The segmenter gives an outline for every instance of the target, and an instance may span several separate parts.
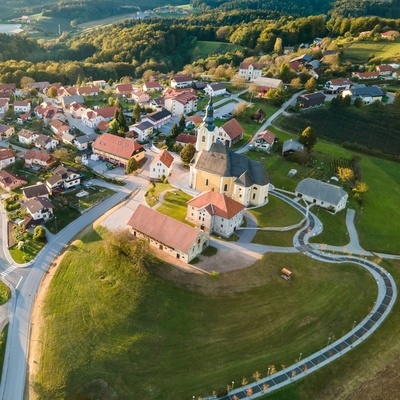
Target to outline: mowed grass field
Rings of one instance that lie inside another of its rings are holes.
[[[214,53],[221,53],[232,52],[236,50],[241,50],[242,46],[229,43],[209,41],[198,41],[196,46],[196,50],[198,58],[206,57]]]
[[[391,313],[387,319],[377,331],[361,345],[357,347],[345,356],[314,373],[310,374],[307,378],[261,398],[267,400],[308,400],[312,399],[335,400],[399,400],[400,358],[400,325],[398,316],[400,311],[400,304],[398,300]],[[398,285],[400,281],[400,260],[395,260],[382,261],[380,265],[390,272]]]
[[[365,271],[354,265],[332,265],[319,263],[301,254],[292,255],[280,254],[268,255],[251,267],[214,277],[185,273],[155,260],[148,267],[152,273],[141,273],[133,268],[131,260],[121,255],[109,256],[102,241],[108,234],[103,230],[88,232],[73,244],[65,256],[49,287],[43,307],[44,323],[41,333],[42,353],[39,362],[40,373],[32,384],[42,399],[86,399],[107,385],[109,397],[94,397],[98,399],[183,399],[207,395],[245,377],[250,381],[254,372],[258,371],[265,377],[269,365],[273,364],[279,369],[294,362],[301,351],[304,357],[324,347],[328,337],[338,337],[351,328],[354,320],[360,320],[372,307],[376,294],[376,283]],[[279,277],[283,266],[293,271],[293,280],[288,282]]]
[[[400,60],[400,38],[395,41],[381,41],[377,42],[373,41],[365,41],[353,42],[347,45],[343,49],[343,57],[344,63],[348,61],[355,64],[362,63],[367,63],[370,58],[374,58],[391,59],[396,59]]]

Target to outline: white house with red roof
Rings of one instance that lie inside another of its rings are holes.
[[[176,138],[176,143],[181,145],[184,146],[187,144],[190,144],[195,145],[197,140],[196,136],[183,133],[180,133]]]
[[[0,169],[4,168],[11,164],[15,163],[15,152],[9,149],[0,149]]]
[[[197,256],[208,246],[210,236],[200,229],[191,227],[188,225],[150,208],[140,204],[134,212],[127,224],[132,235],[136,238],[147,240],[150,245],[170,256],[188,263]]]
[[[92,145],[93,153],[97,155],[101,160],[105,160],[125,167],[132,156],[138,162],[144,158],[145,154],[145,149],[138,143],[132,139],[123,138],[118,136],[107,133],[104,133],[96,138]]]
[[[14,110],[14,112],[19,113],[26,113],[31,111],[31,104],[29,101],[23,100],[15,100],[13,104]]]
[[[187,202],[187,214],[186,219],[210,234],[214,233],[225,237],[229,237],[242,225],[245,206],[242,204],[225,195],[211,190],[211,191],[204,192]]]
[[[268,152],[272,149],[273,145],[275,142],[276,137],[274,133],[268,130],[266,130],[257,134],[249,146],[251,148],[259,149],[259,150]]]
[[[31,120],[31,113],[29,112],[21,114],[17,117],[17,123],[19,124],[23,124],[28,121]]]
[[[0,98],[0,114],[3,114],[7,112],[9,108],[9,98]]]
[[[192,87],[191,86],[193,82],[193,78],[192,75],[188,74],[177,74],[175,75],[174,75],[170,83],[170,86],[175,89]]]
[[[83,105],[83,104],[76,101],[75,101],[70,104],[70,110],[71,116],[72,116],[77,119],[81,119],[83,114],[87,108],[87,107]]]
[[[186,114],[197,111],[197,97],[196,92],[192,89],[178,91],[168,88],[163,97],[164,101],[164,107],[174,115],[179,115]]]
[[[240,64],[239,71],[239,76],[247,80],[248,81],[253,81],[257,78],[262,76],[262,64],[260,63],[243,62]]]
[[[115,87],[115,92],[117,95],[124,96],[130,96],[133,91],[133,86],[130,82],[129,84],[117,84]]]
[[[376,65],[376,70],[379,74],[380,77],[392,77],[396,70],[390,65],[388,64],[382,64],[377,66]]]
[[[101,121],[105,121],[109,122],[114,116],[115,112],[117,108],[115,105],[110,107],[106,107],[95,110],[88,108],[82,112],[81,117],[82,123],[90,128],[94,129],[98,126]]]
[[[49,125],[51,130],[57,135],[58,135],[62,136],[63,134],[68,133],[70,132],[70,128],[69,125],[62,121],[58,119],[53,119],[50,123]]]
[[[150,180],[160,180],[164,177],[168,177],[170,174],[172,169],[172,165],[174,160],[173,156],[166,150],[163,150],[157,154],[153,159],[150,164],[150,169],[149,174]]]
[[[28,146],[33,144],[35,140],[39,135],[39,133],[23,128],[18,133],[18,141],[23,144]]]
[[[358,78],[359,80],[363,80],[378,79],[379,77],[379,72],[353,72],[352,74],[352,78]]]
[[[337,79],[332,79],[326,82],[324,87],[327,92],[335,94],[347,89],[349,89],[352,85],[352,81],[346,78],[339,78]]]
[[[48,102],[43,102],[34,108],[34,112],[37,117],[42,119],[49,115],[49,113],[53,113],[54,116],[57,112],[57,107],[53,106],[52,103]]]
[[[218,130],[218,139],[222,142],[230,147],[239,141],[243,138],[244,130],[238,121],[234,118],[233,118],[221,126]]]
[[[0,170],[0,186],[7,191],[15,190],[16,189],[28,183],[27,179],[18,175],[12,173],[5,170]]]
[[[15,133],[15,129],[14,127],[10,125],[0,124],[0,136],[1,140],[8,138],[14,134]]]
[[[97,86],[81,86],[83,87],[79,87],[76,89],[76,93],[77,95],[88,96],[96,96],[99,94],[99,90]]]
[[[393,40],[397,39],[400,35],[400,33],[398,31],[394,30],[389,30],[382,33],[381,32],[381,37],[385,39],[392,40]]]
[[[135,102],[140,104],[149,102],[151,98],[149,94],[147,92],[140,90],[135,90],[137,91],[133,91],[131,97]]]
[[[33,150],[28,150],[24,153],[23,158],[25,161],[25,165],[30,166],[36,166],[44,168],[48,168],[52,165],[54,161],[51,155],[45,151],[41,151],[32,149]]]
[[[143,85],[143,91],[148,92],[153,92],[158,91],[158,92],[162,91],[162,87],[158,81],[151,81],[149,82],[145,82]]]

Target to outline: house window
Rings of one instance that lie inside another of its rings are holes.
[[[208,178],[207,180],[206,178],[205,185],[208,186],[209,182]]]
[[[226,183],[224,186],[224,191],[227,191],[228,187],[228,186]]]
[[[202,141],[204,144],[205,140],[205,136],[202,136]]]
[[[253,201],[256,197],[256,194],[254,193],[252,196]]]

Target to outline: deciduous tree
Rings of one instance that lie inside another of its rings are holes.
[[[193,144],[188,144],[184,146],[180,153],[180,156],[182,161],[184,165],[189,165],[190,162],[193,158],[195,154],[196,150]]]
[[[316,133],[312,127],[308,125],[308,127],[304,129],[299,138],[299,142],[304,145],[308,152],[310,152],[316,143],[317,141],[317,137]]]

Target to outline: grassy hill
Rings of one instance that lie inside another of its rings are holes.
[[[319,263],[301,254],[291,255],[280,254],[268,255],[252,267],[224,274],[216,278],[207,275],[187,274],[155,260],[151,261],[150,273],[139,273],[129,258],[120,254],[110,255],[107,251],[107,233],[103,231],[91,231],[80,238],[67,253],[49,288],[43,311],[45,320],[40,340],[44,344],[39,362],[40,372],[33,385],[41,399],[87,399],[106,385],[110,397],[129,400],[133,397],[143,399],[182,399],[206,395],[223,388],[232,381],[240,382],[245,376],[249,381],[256,370],[265,376],[269,365],[274,364],[279,369],[295,361],[301,351],[305,356],[322,348],[329,337],[338,337],[351,328],[353,321],[362,318],[373,304],[376,293],[375,282],[363,269],[353,265],[331,265]],[[288,283],[279,276],[283,265],[293,271],[294,279]]]

